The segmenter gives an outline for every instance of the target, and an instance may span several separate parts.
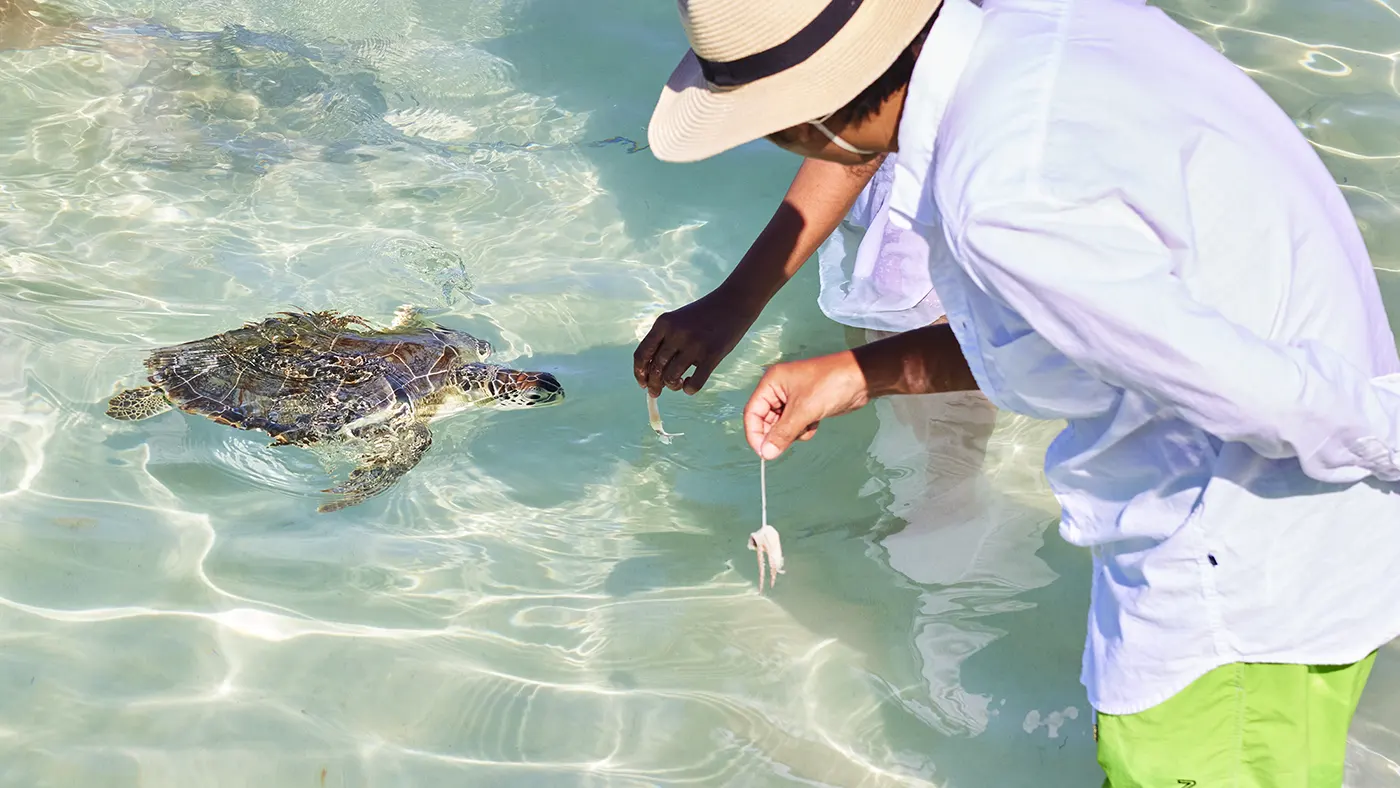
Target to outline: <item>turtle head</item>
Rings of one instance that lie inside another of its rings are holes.
[[[562,402],[565,396],[563,388],[555,376],[547,372],[524,371],[481,365],[469,365],[462,370],[463,387],[478,399],[489,401],[502,408],[513,409],[550,405]]]

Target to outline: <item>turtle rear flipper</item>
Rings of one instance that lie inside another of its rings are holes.
[[[159,414],[171,409],[172,405],[160,388],[156,386],[143,386],[121,391],[110,399],[106,413],[110,417],[120,420],[142,420]]]
[[[417,464],[431,444],[431,433],[423,423],[396,421],[386,425],[368,438],[370,446],[361,456],[359,466],[355,468],[345,482],[322,491],[340,496],[319,506],[317,512],[326,513],[356,505],[388,489]]]

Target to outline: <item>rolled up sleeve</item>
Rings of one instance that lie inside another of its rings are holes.
[[[996,205],[968,219],[955,242],[962,267],[976,285],[1017,312],[1046,341],[1082,369],[1110,385],[1146,396],[1171,414],[1225,441],[1241,442],[1271,460],[1296,457],[1307,475],[1322,482],[1350,483],[1372,476],[1384,481],[1400,480],[1397,454],[1400,399],[1390,379],[1372,379],[1331,348],[1315,342],[1284,343],[1263,338],[1194,298],[1174,270],[1174,250],[1137,211],[1116,197],[1082,205],[1028,200]]]

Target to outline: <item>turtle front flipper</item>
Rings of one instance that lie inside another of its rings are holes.
[[[384,425],[371,434],[362,436],[370,443],[361,456],[359,466],[355,468],[345,482],[323,491],[340,497],[318,506],[318,512],[326,513],[356,505],[390,488],[408,471],[417,465],[431,444],[431,432],[423,423],[409,419],[399,419]]]
[[[389,326],[390,330],[406,329],[433,325],[431,321],[424,317],[422,308],[412,304],[403,304],[398,307]]]
[[[121,391],[110,399],[106,413],[109,417],[120,420],[142,420],[159,414],[171,409],[172,405],[160,388],[156,386],[143,386]]]

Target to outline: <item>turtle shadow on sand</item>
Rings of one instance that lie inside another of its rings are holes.
[[[286,312],[209,337],[151,351],[145,361],[149,385],[122,390],[110,399],[106,413],[114,419],[130,421],[149,418],[174,408],[243,430],[258,430],[273,436],[272,446],[343,444],[358,456],[357,466],[345,481],[325,491],[337,496],[317,507],[322,513],[353,506],[390,488],[420,461],[433,442],[429,423],[466,407],[491,405],[508,409],[553,405],[564,400],[564,390],[552,373],[515,370],[484,362],[493,350],[488,342],[426,320],[415,308],[402,307],[387,327],[377,329],[359,317],[331,312]]]

